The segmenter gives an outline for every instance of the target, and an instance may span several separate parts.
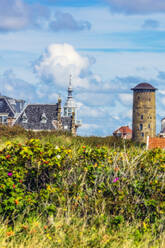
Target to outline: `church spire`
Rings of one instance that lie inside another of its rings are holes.
[[[68,99],[71,98],[72,98],[72,91],[73,93],[72,84],[72,75],[70,74],[69,84],[68,91]]]
[[[73,91],[72,86],[72,75],[70,75],[69,82],[68,91],[68,95],[67,100],[64,107],[64,116],[72,116],[73,111],[75,114],[76,108],[77,108],[72,95]]]

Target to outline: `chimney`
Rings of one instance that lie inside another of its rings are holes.
[[[58,111],[57,115],[58,123],[58,129],[61,129],[62,127],[61,113],[62,108],[61,107],[61,101],[62,103],[61,98],[59,95],[58,102]]]
[[[76,131],[75,118],[75,112],[72,112],[72,119],[71,132],[73,136],[76,136]]]

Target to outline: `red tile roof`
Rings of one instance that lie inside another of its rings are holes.
[[[114,132],[113,134],[115,134],[119,132],[123,134],[130,134],[128,133],[132,134],[132,130],[128,127],[130,126],[123,126],[121,127],[115,131]]]
[[[155,137],[153,138],[149,137],[148,143],[147,146],[148,144],[148,149],[159,148],[163,148],[161,149],[165,148],[165,138]]]

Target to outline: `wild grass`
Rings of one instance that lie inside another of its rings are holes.
[[[20,220],[15,223],[12,229],[9,229],[8,223],[1,223],[0,228],[0,248],[32,248],[36,247],[41,248],[65,248],[63,247],[72,248],[78,248],[76,247],[85,248],[89,247],[98,248],[117,248],[115,247],[124,248],[165,248],[165,233],[162,233],[158,238],[152,230],[140,233],[139,229],[141,228],[141,224],[132,224],[126,223],[116,230],[111,230],[108,225],[104,223],[100,223],[100,225],[93,224],[89,225],[86,218],[78,218],[69,214],[64,215],[60,214],[60,209],[55,219],[50,226],[48,221],[43,221],[41,217],[37,217],[29,219],[24,222]],[[99,216],[96,216],[95,219],[99,219]]]
[[[0,127],[0,164],[1,177],[0,182],[0,197],[4,196],[1,202],[7,210],[1,209],[0,234],[0,248],[52,248],[56,247],[63,248],[91,248],[165,248],[165,243],[164,193],[165,181],[164,172],[165,152],[160,150],[146,151],[145,148],[128,141],[124,141],[113,137],[74,137],[61,132],[28,132],[17,127]],[[6,147],[5,141],[15,142]],[[34,140],[28,141],[32,138],[39,138],[40,142]],[[13,173],[12,177],[8,177],[8,172]],[[7,199],[9,204],[4,205]],[[5,210],[9,213],[7,217]],[[31,203],[28,202],[31,196]]]
[[[17,141],[23,143],[32,138],[39,139],[44,143],[49,142],[55,145],[59,145],[60,146],[62,145],[75,147],[82,145],[88,145],[92,147],[100,146],[104,146],[112,148],[123,148],[124,146],[129,147],[133,147],[136,145],[137,147],[141,147],[141,145],[135,143],[130,140],[125,140],[123,141],[122,139],[111,136],[103,137],[92,136],[88,137],[84,137],[80,136],[74,137],[68,132],[62,131],[44,131],[34,132],[30,130],[28,131],[19,126],[15,126],[11,127],[10,126],[0,125],[0,147],[4,147],[5,142],[9,140],[12,141]]]

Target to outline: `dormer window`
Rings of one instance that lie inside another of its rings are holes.
[[[22,123],[27,123],[28,121],[28,119],[26,113],[24,112],[22,116]]]
[[[41,122],[42,124],[46,124],[47,122],[47,118],[45,113],[43,113],[41,117]]]

